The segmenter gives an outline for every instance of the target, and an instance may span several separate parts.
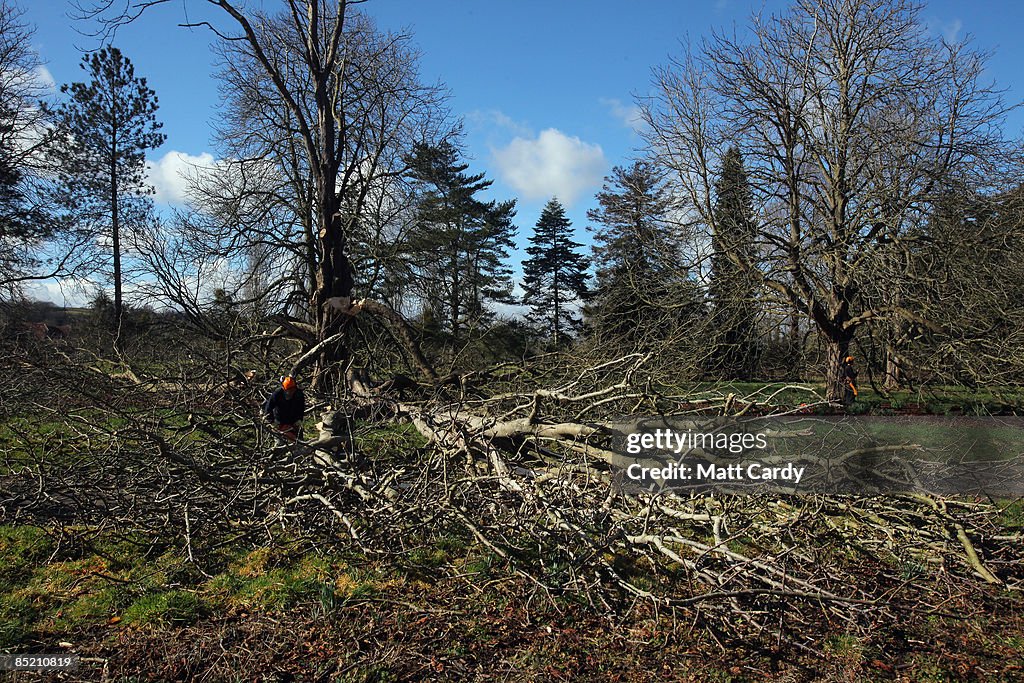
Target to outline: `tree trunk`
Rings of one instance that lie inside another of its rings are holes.
[[[883,386],[886,391],[894,391],[899,389],[902,383],[902,372],[897,355],[890,346],[886,351],[886,366],[885,377]]]
[[[347,320],[333,314],[326,305],[327,300],[333,297],[351,297],[354,283],[352,269],[346,254],[346,228],[338,211],[339,202],[335,194],[334,181],[320,179],[319,217],[320,226],[319,241],[321,253],[317,281],[318,286],[311,303],[314,309],[311,313],[317,332],[316,342],[321,343],[335,335],[340,325],[347,324]],[[324,345],[314,365],[312,386],[319,391],[330,393],[344,382],[344,368],[349,356],[348,339],[343,335],[335,342]]]
[[[120,340],[123,309],[120,234],[118,186],[117,159],[117,148],[115,139],[110,160],[111,222],[113,261],[114,307],[114,317],[115,333],[113,346],[116,351],[120,351]],[[116,138],[117,129],[115,123],[113,132]]]
[[[795,306],[790,309],[789,341],[789,345],[791,360],[791,367],[795,369],[795,378],[798,379],[804,377],[803,350],[804,352],[800,330],[800,312]]]
[[[843,366],[843,361],[849,354],[849,350],[852,339],[850,335],[845,335],[835,339],[828,339],[826,343],[826,368],[825,379],[826,399],[831,402],[843,403],[847,387]]]
[[[458,255],[456,252],[452,257],[450,265],[452,273],[452,289],[451,293],[450,324],[453,346],[458,344],[461,331],[460,327],[461,303],[462,297]]]

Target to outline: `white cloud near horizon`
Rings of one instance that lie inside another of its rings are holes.
[[[192,155],[172,149],[157,161],[147,161],[147,180],[155,189],[154,201],[171,205],[181,205],[186,203],[190,178],[195,176],[198,170],[212,168],[216,162],[212,154],[205,152],[198,155]]]
[[[575,136],[569,136],[554,128],[547,128],[534,138],[516,137],[505,147],[492,149],[492,155],[503,181],[522,194],[525,200],[538,200],[556,197],[568,208],[586,191],[600,185],[608,164],[600,145],[586,142]]]
[[[29,300],[47,301],[60,306],[71,307],[73,308],[86,306],[88,298],[84,288],[75,288],[67,286],[60,281],[52,279],[40,281],[32,281],[23,285],[23,292]]]

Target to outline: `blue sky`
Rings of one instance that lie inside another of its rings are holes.
[[[581,241],[586,241],[586,210],[594,206],[593,197],[613,165],[627,164],[642,142],[634,129],[634,96],[648,92],[652,68],[680,54],[682,38],[698,39],[716,28],[744,27],[753,11],[778,12],[791,3],[778,0],[371,0],[359,7],[375,18],[381,30],[409,30],[422,54],[420,69],[424,82],[442,81],[452,91],[451,110],[465,120],[467,153],[471,172],[485,172],[493,182],[492,197],[518,200],[519,243],[524,245],[544,204],[553,194],[560,197]],[[177,28],[184,19],[222,21],[222,13],[202,0],[173,0],[119,31],[113,42],[134,62],[137,75],[145,76],[158,95],[167,143],[150,155],[158,200],[163,203],[179,200],[182,185],[177,173],[193,161],[212,161],[216,152],[210,138],[219,100],[209,30]],[[1009,101],[1024,101],[1024,79],[1019,73],[1024,57],[1019,34],[1024,22],[1024,3],[1008,0],[936,0],[926,4],[923,16],[926,30],[957,40],[971,34],[976,47],[993,52],[990,62],[991,77],[1008,91]],[[55,84],[83,79],[80,48],[97,48],[99,39],[86,35],[93,27],[70,20],[73,4],[64,0],[20,0],[27,21],[36,26],[35,44]],[[283,5],[280,0],[245,0],[247,5],[272,9]],[[1020,134],[1024,116],[1017,112],[1010,121],[1010,133]]]

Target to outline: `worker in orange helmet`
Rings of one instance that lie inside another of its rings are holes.
[[[848,406],[852,404],[858,395],[856,384],[858,373],[853,364],[855,359],[852,355],[848,355],[843,360],[840,371],[844,387],[844,396],[843,403]]]
[[[268,397],[263,406],[263,413],[268,422],[275,424],[282,437],[293,443],[298,438],[300,430],[300,423],[305,413],[305,401],[303,391],[299,388],[295,379],[291,375],[282,378],[280,387]]]

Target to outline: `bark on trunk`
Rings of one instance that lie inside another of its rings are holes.
[[[847,335],[838,339],[831,339],[827,341],[826,348],[827,367],[825,376],[826,392],[826,399],[831,402],[843,402],[846,391],[847,385],[843,367],[843,361],[849,354],[851,338]]]
[[[354,282],[352,268],[347,258],[346,247],[347,226],[342,225],[342,219],[337,210],[338,203],[333,182],[323,181],[325,186],[321,189],[319,242],[322,256],[317,275],[318,288],[313,297],[313,316],[316,323],[317,343],[323,345],[313,367],[312,385],[319,391],[331,393],[344,382],[344,368],[350,355],[347,335],[337,335],[345,321],[330,312],[324,304],[333,297],[351,297]]]
[[[123,307],[119,210],[119,190],[117,166],[117,160],[118,152],[116,142],[117,127],[115,121],[113,125],[115,138],[109,164],[111,200],[111,224],[113,259],[114,309],[114,319],[115,331],[113,345],[115,351],[121,352],[121,334]]]
[[[894,391],[899,389],[903,382],[902,378],[903,374],[899,357],[894,348],[891,345],[886,348],[886,368],[884,384],[884,388],[888,391]]]
[[[790,350],[794,365],[802,366],[803,349],[800,328],[800,312],[795,307],[790,310],[789,342]],[[798,374],[803,375],[805,368],[799,367]]]

